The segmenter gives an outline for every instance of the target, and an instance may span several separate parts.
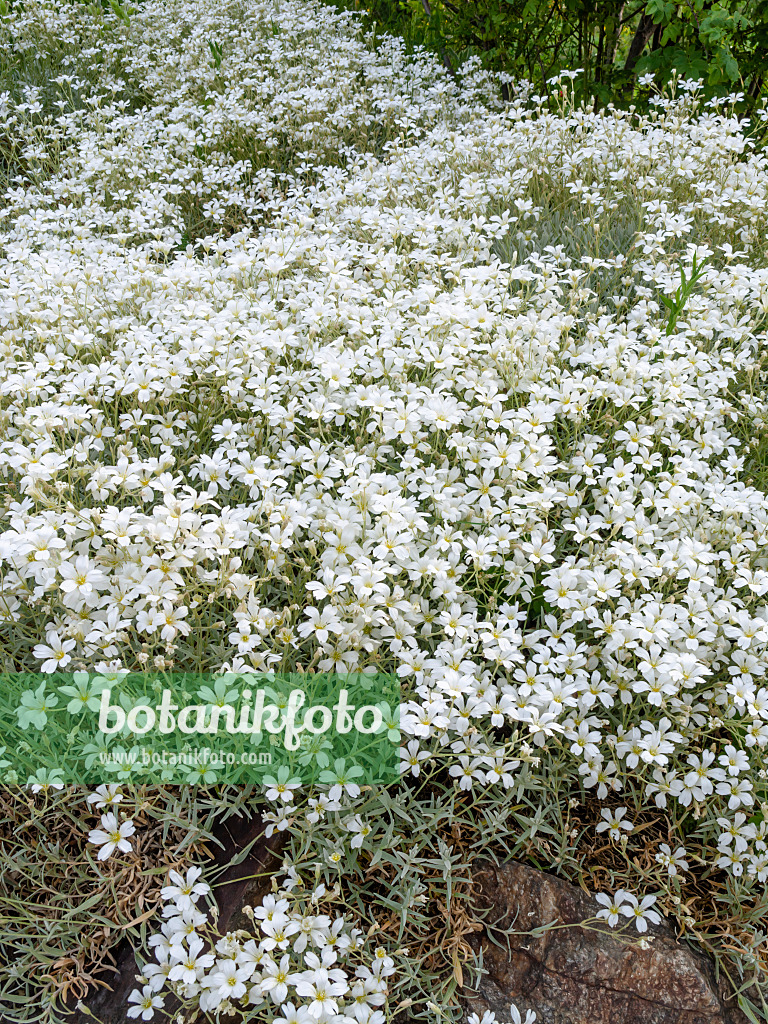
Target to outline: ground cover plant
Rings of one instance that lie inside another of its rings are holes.
[[[433,56],[365,35],[353,17],[304,0],[167,0],[122,6],[24,2],[0,10],[3,207],[0,217],[0,469],[4,480],[0,557],[0,669],[114,675],[126,670],[392,672],[402,680],[402,782],[372,792],[346,780],[306,790],[283,778],[254,789],[106,786],[87,793],[5,775],[0,820],[0,1007],[10,1021],[59,1020],[64,999],[100,981],[115,943],[130,935],[145,966],[131,997],[132,1017],[163,1020],[176,998],[212,1020],[235,1008],[254,1022],[458,1020],[482,965],[468,939],[483,923],[474,909],[474,864],[514,856],[600,891],[601,922],[637,942],[663,914],[685,938],[713,953],[744,1010],[767,1021],[768,721],[768,533],[766,161],[752,140],[765,118],[737,119],[731,97],[702,101],[697,80],[658,82],[650,114],[577,103],[574,70],[550,83],[550,101],[519,81],[502,101],[501,83],[471,59],[452,79]],[[284,865],[246,930],[219,936],[206,867],[218,820],[235,812],[262,813],[269,834],[283,836]]]

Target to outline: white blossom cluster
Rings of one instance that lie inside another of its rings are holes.
[[[510,1005],[510,1021],[506,1024],[534,1024],[537,1018],[536,1013],[530,1010],[527,1011],[524,1019],[515,1003]],[[468,1024],[498,1024],[494,1011],[485,1011],[481,1016],[476,1013],[471,1013],[467,1019]]]
[[[628,808],[613,806],[632,779],[652,806],[686,808],[723,866],[750,887],[768,878],[765,819],[751,821],[764,798],[768,711],[768,505],[748,466],[768,423],[765,363],[768,271],[759,259],[766,228],[767,164],[725,108],[696,106],[696,82],[643,118],[623,111],[548,110],[524,88],[501,110],[490,100],[491,80],[469,65],[461,92],[425,54],[408,59],[394,40],[369,50],[351,20],[311,2],[147,2],[97,50],[105,71],[100,87],[61,75],[63,113],[45,117],[33,90],[21,104],[0,96],[7,131],[23,146],[27,169],[7,190],[0,232],[0,461],[5,501],[0,547],[0,624],[9,663],[29,669],[172,667],[240,671],[287,667],[397,672],[410,690],[402,717],[404,770],[415,775],[430,750],[446,757],[458,787],[515,786],[521,761],[551,744],[566,751],[574,780],[610,803],[598,827],[614,838],[634,828]],[[693,256],[710,262],[672,331],[659,296],[673,294]],[[68,37],[76,8],[30,3],[19,16]],[[191,211],[238,230],[184,243]],[[594,256],[613,216],[630,225],[625,251]],[[537,244],[537,231],[559,211],[564,227],[558,244]],[[594,238],[593,254],[568,255],[567,231]]]
[[[210,885],[200,880],[201,868],[189,867],[184,875],[171,870],[168,884],[162,890],[164,920],[159,932],[149,939],[156,960],[145,965],[139,979],[141,986],[130,993],[128,1017],[149,1020],[166,1004],[161,991],[168,989],[186,1003],[192,1002],[203,1011],[227,1015],[246,1008],[252,1012],[263,1009],[276,1024],[383,1024],[388,978],[394,971],[394,962],[380,946],[370,955],[364,953],[365,938],[359,929],[351,928],[343,916],[319,912],[319,904],[329,895],[322,883],[306,897],[293,870],[275,893],[266,895],[256,908],[244,908],[254,927],[255,937],[243,930],[217,937],[206,912],[199,907],[200,897],[210,893]]]

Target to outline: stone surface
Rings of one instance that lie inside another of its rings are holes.
[[[625,945],[609,930],[574,927],[556,928],[538,937],[511,936],[509,953],[491,942],[486,933],[478,933],[475,944],[482,944],[484,965],[488,972],[468,1006],[475,1011],[493,1010],[499,1022],[510,1021],[509,1003],[514,1002],[521,1011],[532,1009],[537,1013],[537,1024],[748,1024],[747,1018],[717,986],[709,959],[676,940],[670,929],[663,926],[649,928],[650,948]],[[500,867],[484,866],[479,872],[484,906],[490,908],[487,920],[517,931],[528,931],[555,922],[571,926],[594,916],[601,906],[573,884],[515,862]]]

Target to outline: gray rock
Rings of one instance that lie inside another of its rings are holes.
[[[511,1001],[522,1011],[535,1010],[538,1024],[749,1024],[745,1016],[716,984],[710,960],[679,941],[667,926],[650,927],[646,937],[650,940],[647,950],[625,944],[608,927],[580,928],[579,923],[593,917],[601,907],[594,899],[566,881],[516,862],[499,867],[483,867],[479,875],[489,922],[522,932],[557,922],[574,927],[557,927],[537,937],[511,936],[509,953],[490,941],[486,932],[478,933],[474,945],[482,946],[484,966],[488,972],[467,1004],[475,1012],[493,1010],[499,1022],[509,1022]]]

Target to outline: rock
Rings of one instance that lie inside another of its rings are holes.
[[[474,945],[482,946],[484,968],[488,971],[467,1003],[470,1012],[494,1011],[499,1022],[509,1022],[512,1001],[522,1011],[533,1009],[537,1015],[537,1024],[750,1024],[744,1014],[718,989],[710,960],[679,941],[667,926],[649,927],[649,949],[626,945],[609,928],[598,926],[598,931],[576,926],[554,929],[538,937],[510,936],[510,953],[491,942],[485,931],[476,935]],[[601,905],[577,887],[557,877],[514,862],[498,867],[484,865],[479,874],[483,896],[481,905],[490,909],[486,920],[516,931],[529,931],[557,921],[570,926],[595,916]]]

